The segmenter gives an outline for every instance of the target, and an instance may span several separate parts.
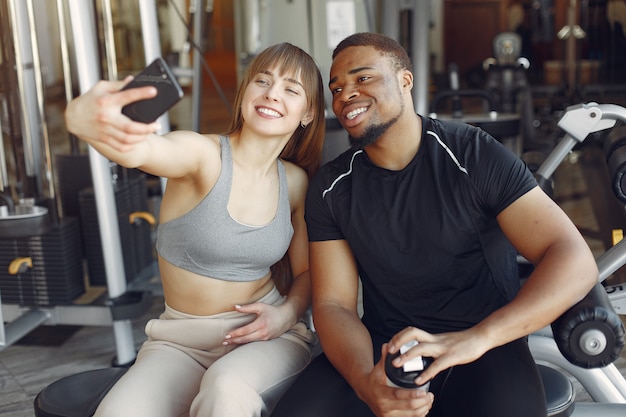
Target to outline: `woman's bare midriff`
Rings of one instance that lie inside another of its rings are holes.
[[[199,275],[179,268],[159,258],[159,267],[165,301],[173,309],[192,315],[211,315],[235,310],[234,306],[247,304],[257,301],[270,292],[274,285],[270,274],[258,280],[246,282],[236,282],[220,280]]]

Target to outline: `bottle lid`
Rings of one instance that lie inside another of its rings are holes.
[[[403,388],[414,389],[423,386],[415,384],[415,380],[429,364],[433,362],[433,359],[427,357],[415,358],[416,361],[421,361],[421,366],[412,366],[408,367],[404,366],[400,367],[395,367],[391,362],[403,352],[399,351],[393,354],[387,354],[385,362],[385,371],[388,378],[394,385]]]

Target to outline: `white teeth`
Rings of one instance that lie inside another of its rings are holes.
[[[282,115],[276,111],[263,107],[261,107],[257,110],[261,113],[265,114],[269,116],[276,117],[281,117]]]
[[[346,115],[346,118],[350,120],[354,119],[355,117],[364,112],[368,109],[364,107],[363,108],[359,108],[354,110],[350,112]]]

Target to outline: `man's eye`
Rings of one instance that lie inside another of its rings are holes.
[[[371,78],[368,76],[362,76],[358,78],[359,83],[360,82],[366,81]]]
[[[336,88],[332,88],[331,91],[332,94],[340,93],[342,90],[342,89],[338,87]]]

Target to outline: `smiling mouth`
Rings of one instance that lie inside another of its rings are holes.
[[[261,113],[268,116],[273,117],[282,117],[282,114],[274,110],[264,107],[257,107],[256,110]]]
[[[367,107],[361,107],[356,109],[355,109],[347,113],[345,117],[349,120],[353,120],[355,118],[360,114],[361,114],[367,111]]]

